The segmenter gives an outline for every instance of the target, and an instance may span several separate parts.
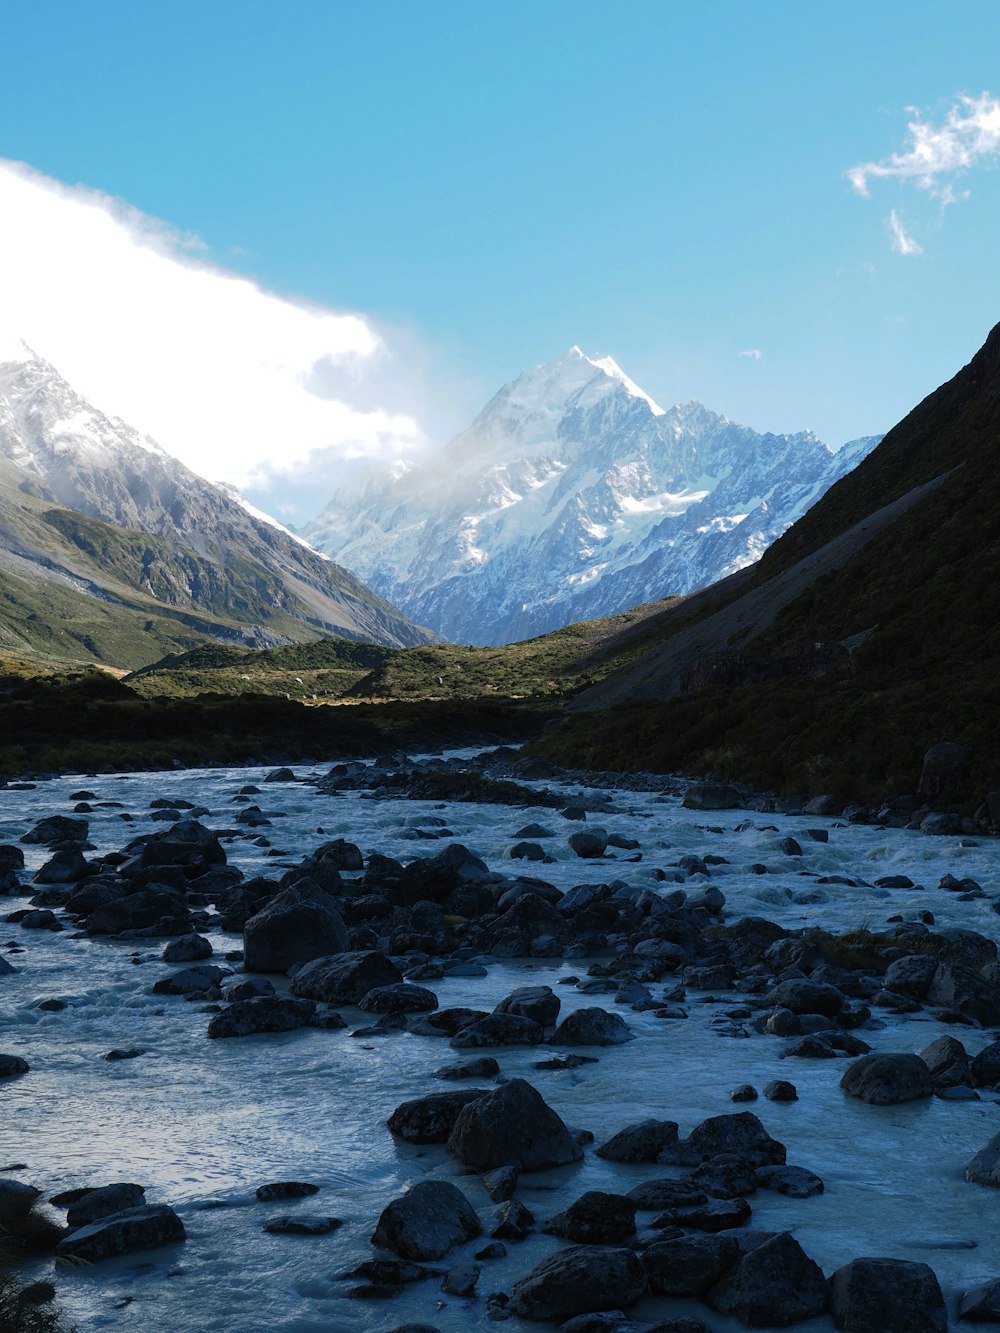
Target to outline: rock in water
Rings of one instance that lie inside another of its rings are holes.
[[[627,1240],[635,1234],[636,1203],[622,1195],[598,1191],[589,1191],[577,1199],[563,1212],[551,1218],[544,1231],[578,1243],[613,1245]]]
[[[520,1079],[513,1079],[499,1088],[471,1102],[460,1111],[446,1146],[464,1163],[482,1170],[510,1164],[528,1172],[580,1161],[584,1155],[559,1116],[530,1084]]]
[[[185,1232],[182,1222],[175,1212],[166,1205],[152,1205],[127,1210],[102,1219],[73,1232],[58,1243],[55,1253],[57,1257],[80,1259],[92,1263],[185,1240]]]
[[[654,1243],[643,1252],[642,1259],[652,1290],[670,1296],[701,1296],[740,1258],[740,1245],[733,1236],[707,1234],[694,1236],[689,1235]]]
[[[249,972],[285,973],[294,965],[345,951],[349,943],[347,929],[337,909],[333,898],[309,880],[303,880],[284,890],[246,923],[244,930],[245,970]]]
[[[464,1194],[450,1182],[438,1180],[421,1180],[410,1188],[404,1195],[390,1203],[382,1212],[372,1238],[372,1243],[411,1260],[435,1259],[444,1256],[454,1247],[481,1234],[481,1223]]]
[[[540,1262],[532,1272],[514,1283],[510,1308],[514,1314],[526,1319],[560,1321],[582,1313],[623,1308],[637,1301],[646,1288],[646,1274],[639,1259],[631,1250],[590,1246],[574,1246],[556,1252]]]
[[[827,1284],[822,1271],[788,1232],[776,1236],[746,1254],[708,1293],[708,1302],[721,1313],[732,1315],[751,1327],[785,1327],[822,1313],[827,1303]],[[885,1325],[883,1333],[887,1333],[891,1325]]]
[[[471,1088],[450,1092],[433,1094],[401,1103],[388,1119],[387,1124],[392,1134],[414,1144],[445,1143],[453,1130],[460,1111],[469,1103],[489,1093],[488,1089]]]
[[[847,1093],[873,1105],[893,1105],[932,1096],[933,1088],[928,1067],[919,1056],[902,1053],[871,1054],[860,1057],[850,1065],[841,1079],[840,1086]]]
[[[588,1046],[604,1046],[623,1043],[633,1040],[635,1035],[620,1017],[596,1006],[576,1010],[567,1016],[556,1028],[549,1040],[550,1045]]]
[[[861,1258],[844,1265],[833,1274],[829,1283],[830,1310],[836,1327],[846,1333],[872,1333],[876,1330],[890,1330],[894,1333],[948,1333],[948,1318],[944,1300],[936,1275],[926,1264],[890,1258]]]
[[[657,1162],[662,1152],[678,1141],[678,1125],[675,1121],[648,1119],[621,1129],[596,1150],[596,1155],[607,1160],[628,1164]]]
[[[331,1004],[354,1004],[375,987],[401,982],[403,978],[398,968],[384,955],[376,951],[359,951],[315,958],[295,974],[290,988],[293,995]]]

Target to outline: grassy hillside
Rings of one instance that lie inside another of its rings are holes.
[[[486,648],[450,645],[394,649],[333,639],[254,652],[237,648],[204,646],[187,653],[170,656],[129,676],[129,684],[143,697],[191,697],[203,693],[284,695],[301,699],[436,699],[467,700],[527,697],[554,700],[570,695],[646,649],[663,610],[676,598],[596,621],[580,623],[522,643]]]

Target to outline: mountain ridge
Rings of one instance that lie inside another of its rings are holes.
[[[808,431],[790,435],[759,434],[693,402],[662,409],[609,358],[590,359],[575,347],[563,356],[526,371],[498,391],[470,425],[427,462],[394,474],[369,467],[304,530],[312,542],[354,567],[373,588],[452,641],[494,644],[531,637],[575,621],[618,613],[629,606],[701,587],[751,562],[877,440],[868,436],[835,453]]]

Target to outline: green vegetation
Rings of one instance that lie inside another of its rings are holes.
[[[257,695],[143,699],[105,672],[93,670],[34,678],[13,686],[0,696],[0,777],[9,778],[30,773],[81,772],[249,763],[276,763],[377,755],[399,749],[522,740],[538,733],[546,718],[536,705],[505,700],[472,701],[458,710],[451,701],[426,701],[308,708],[294,701]]]
[[[445,699],[469,701],[510,697],[555,700],[568,696],[629,661],[650,646],[652,628],[673,598],[596,621],[584,622],[520,643],[498,647],[476,647],[445,644],[405,649],[393,649],[334,638],[258,651],[204,645],[188,653],[172,655],[134,673],[127,681],[143,697],[191,697],[205,693],[237,695],[250,693],[278,695],[301,699]]]

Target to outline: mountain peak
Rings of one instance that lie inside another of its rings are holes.
[[[621,368],[612,356],[594,357],[589,356],[575,343],[564,356],[549,364],[552,369],[564,365],[578,367],[582,362],[621,384],[629,395],[640,399],[646,402],[655,416],[665,415],[665,411],[633,380]],[[544,366],[537,369],[549,368]]]

